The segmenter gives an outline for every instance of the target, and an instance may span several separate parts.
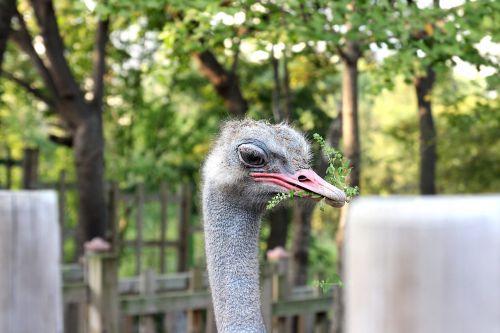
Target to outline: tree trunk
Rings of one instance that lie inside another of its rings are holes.
[[[338,286],[333,286],[333,316],[332,320],[331,333],[340,333],[344,332],[344,326],[343,328],[345,311],[344,306],[345,306],[344,301],[344,289]],[[345,207],[340,210],[340,214],[338,228],[336,234],[335,240],[337,249],[337,273],[343,280],[344,274],[343,256],[344,254],[344,231],[347,211]]]
[[[292,260],[292,280],[294,285],[299,286],[307,285],[309,251],[309,246],[311,230],[311,220],[315,205],[314,202],[306,201],[308,202],[298,202],[294,203],[292,227],[293,228]]]
[[[267,251],[279,246],[285,248],[286,243],[288,236],[288,232],[290,217],[290,211],[289,207],[282,206],[275,209],[269,213],[268,217],[270,224],[270,233],[267,239]]]
[[[270,233],[267,240],[267,251],[279,246],[285,248],[288,235],[288,230],[290,222],[290,208],[286,206],[282,206],[271,211],[269,215],[270,227]],[[279,61],[274,54],[274,47],[273,47],[271,59],[271,63],[273,72],[273,77],[274,85],[272,97],[272,106],[274,122],[279,123],[283,121],[283,116],[281,98],[281,81],[279,73]]]
[[[67,127],[71,129],[73,137],[71,142],[74,150],[78,197],[78,219],[80,232],[78,241],[77,252],[82,253],[82,242],[97,237],[106,238],[106,207],[104,191],[104,146],[102,114],[104,87],[105,57],[105,50],[109,34],[109,22],[100,20],[98,25],[93,57],[94,67],[93,79],[94,83],[93,93],[94,97],[90,103],[86,101],[84,95],[73,74],[65,56],[66,50],[60,32],[53,4],[50,0],[39,1],[31,0],[31,4],[38,24],[38,31],[42,37],[46,51],[44,61],[35,51],[30,31],[21,14],[15,12],[19,21],[19,28],[11,34],[11,38],[30,58],[35,68],[39,73],[45,85],[51,96],[47,98],[19,80],[13,80],[55,109],[57,113]],[[3,1],[0,8],[7,2]],[[5,14],[1,10],[0,15]]]
[[[415,78],[415,84],[418,106],[419,125],[420,135],[419,139],[420,151],[420,194],[436,194],[435,179],[436,162],[437,158],[436,149],[436,131],[434,125],[432,113],[431,94],[435,79],[435,73],[429,65],[426,71],[426,76]]]
[[[15,10],[15,0],[0,0],[0,74],[2,69],[3,57],[6,48],[8,37],[10,33],[11,29],[11,19],[14,14]]]
[[[80,231],[80,242],[89,240],[95,237],[106,237],[106,209],[104,193],[104,144],[102,122],[102,117],[100,112],[92,112],[89,116],[84,119],[80,125],[76,128],[74,138],[74,149],[77,179],[77,187],[79,195],[79,207],[78,212]]]
[[[343,119],[342,124],[344,156],[351,161],[352,170],[346,182],[351,186],[359,186],[360,182],[360,144],[358,118],[358,66],[359,52],[358,47],[355,43],[349,42],[345,52],[346,57],[343,57],[343,62],[344,68],[343,72],[342,93],[342,115]]]
[[[334,316],[332,324],[332,333],[340,333],[342,329],[342,322],[339,322],[339,319],[343,319],[344,315],[342,297],[342,289],[337,286],[334,286],[333,293],[333,310]],[[337,117],[332,122],[330,126],[327,138],[330,145],[331,146],[338,149],[340,145],[340,140],[342,137],[342,103],[339,103],[339,112]],[[337,251],[339,251],[337,257],[337,273],[340,274],[343,270],[343,265],[341,255],[342,247],[338,245],[343,243],[343,232],[337,232],[336,237]],[[340,210],[339,226],[343,225],[343,210]],[[323,159],[322,162],[322,168],[327,169],[327,161]]]
[[[360,186],[360,146],[358,116],[358,62],[360,55],[359,46],[353,42],[348,42],[346,46],[342,51],[342,59],[344,67],[343,73],[342,92],[342,128],[343,148],[345,157],[350,160],[352,168],[351,174],[346,179],[348,185],[353,186]],[[344,310],[344,298],[343,289],[338,287],[334,289],[334,313],[331,331],[333,333],[342,333],[344,330],[343,324]],[[342,207],[340,214],[340,218],[336,235],[337,257],[337,274],[342,278],[344,274],[343,265],[344,241],[344,231],[346,215],[346,207]]]

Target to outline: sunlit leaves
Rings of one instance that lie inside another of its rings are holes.
[[[439,74],[445,71],[454,64],[452,60],[457,57],[478,66],[485,65],[496,67],[498,72],[499,59],[485,57],[480,54],[477,45],[484,37],[494,34],[492,26],[487,23],[498,13],[498,2],[490,1],[464,2],[466,3],[448,9],[438,8],[421,8],[414,6],[399,5],[394,7],[394,12],[398,14],[402,19],[403,24],[397,24],[389,28],[393,30],[393,38],[386,45],[398,52],[385,59],[383,64],[379,69],[382,86],[389,81],[394,72],[402,73],[409,84],[413,78],[422,75],[427,66],[432,65],[434,70]]]

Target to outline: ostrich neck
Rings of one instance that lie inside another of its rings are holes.
[[[250,332],[260,333],[265,332],[260,306],[258,246],[260,223],[260,213],[244,207],[236,198],[228,196],[206,187],[203,194],[204,229],[207,265],[218,331],[223,333],[234,332]]]

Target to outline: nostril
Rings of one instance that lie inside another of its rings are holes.
[[[300,182],[304,182],[308,180],[308,178],[306,176],[302,175],[301,174],[298,178],[298,179]]]

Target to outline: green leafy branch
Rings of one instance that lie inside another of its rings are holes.
[[[272,198],[266,205],[266,209],[269,210],[275,207],[283,201],[287,199],[292,199],[296,197],[306,197],[319,199],[322,198],[321,196],[311,192],[305,190],[299,191],[291,190],[285,193],[279,193]]]
[[[332,279],[320,280],[315,280],[313,281],[313,285],[321,289],[323,293],[326,293],[331,287],[336,286],[343,288],[344,285],[339,275],[335,273]]]
[[[315,133],[313,138],[320,146],[323,153],[327,159],[328,165],[326,172],[325,180],[331,184],[344,191],[347,197],[347,202],[351,201],[353,197],[359,195],[359,189],[357,186],[351,187],[346,184],[346,179],[352,169],[349,165],[350,161],[344,158],[343,153],[328,145],[324,139],[319,134]],[[275,207],[283,201],[297,197],[307,197],[320,199],[322,197],[316,194],[306,190],[299,191],[291,190],[286,193],[280,193],[274,196],[266,205],[266,209],[269,210]],[[320,209],[323,210],[324,204],[324,198],[320,202]]]
[[[334,148],[328,145],[324,139],[318,134],[313,134],[313,138],[320,146],[328,162],[328,166],[326,172],[325,180],[345,192],[347,197],[347,202],[351,201],[353,197],[359,195],[359,189],[357,186],[353,187],[348,186],[346,182],[347,176],[351,173],[352,167],[349,166],[350,162],[349,160],[345,159],[342,153]]]

